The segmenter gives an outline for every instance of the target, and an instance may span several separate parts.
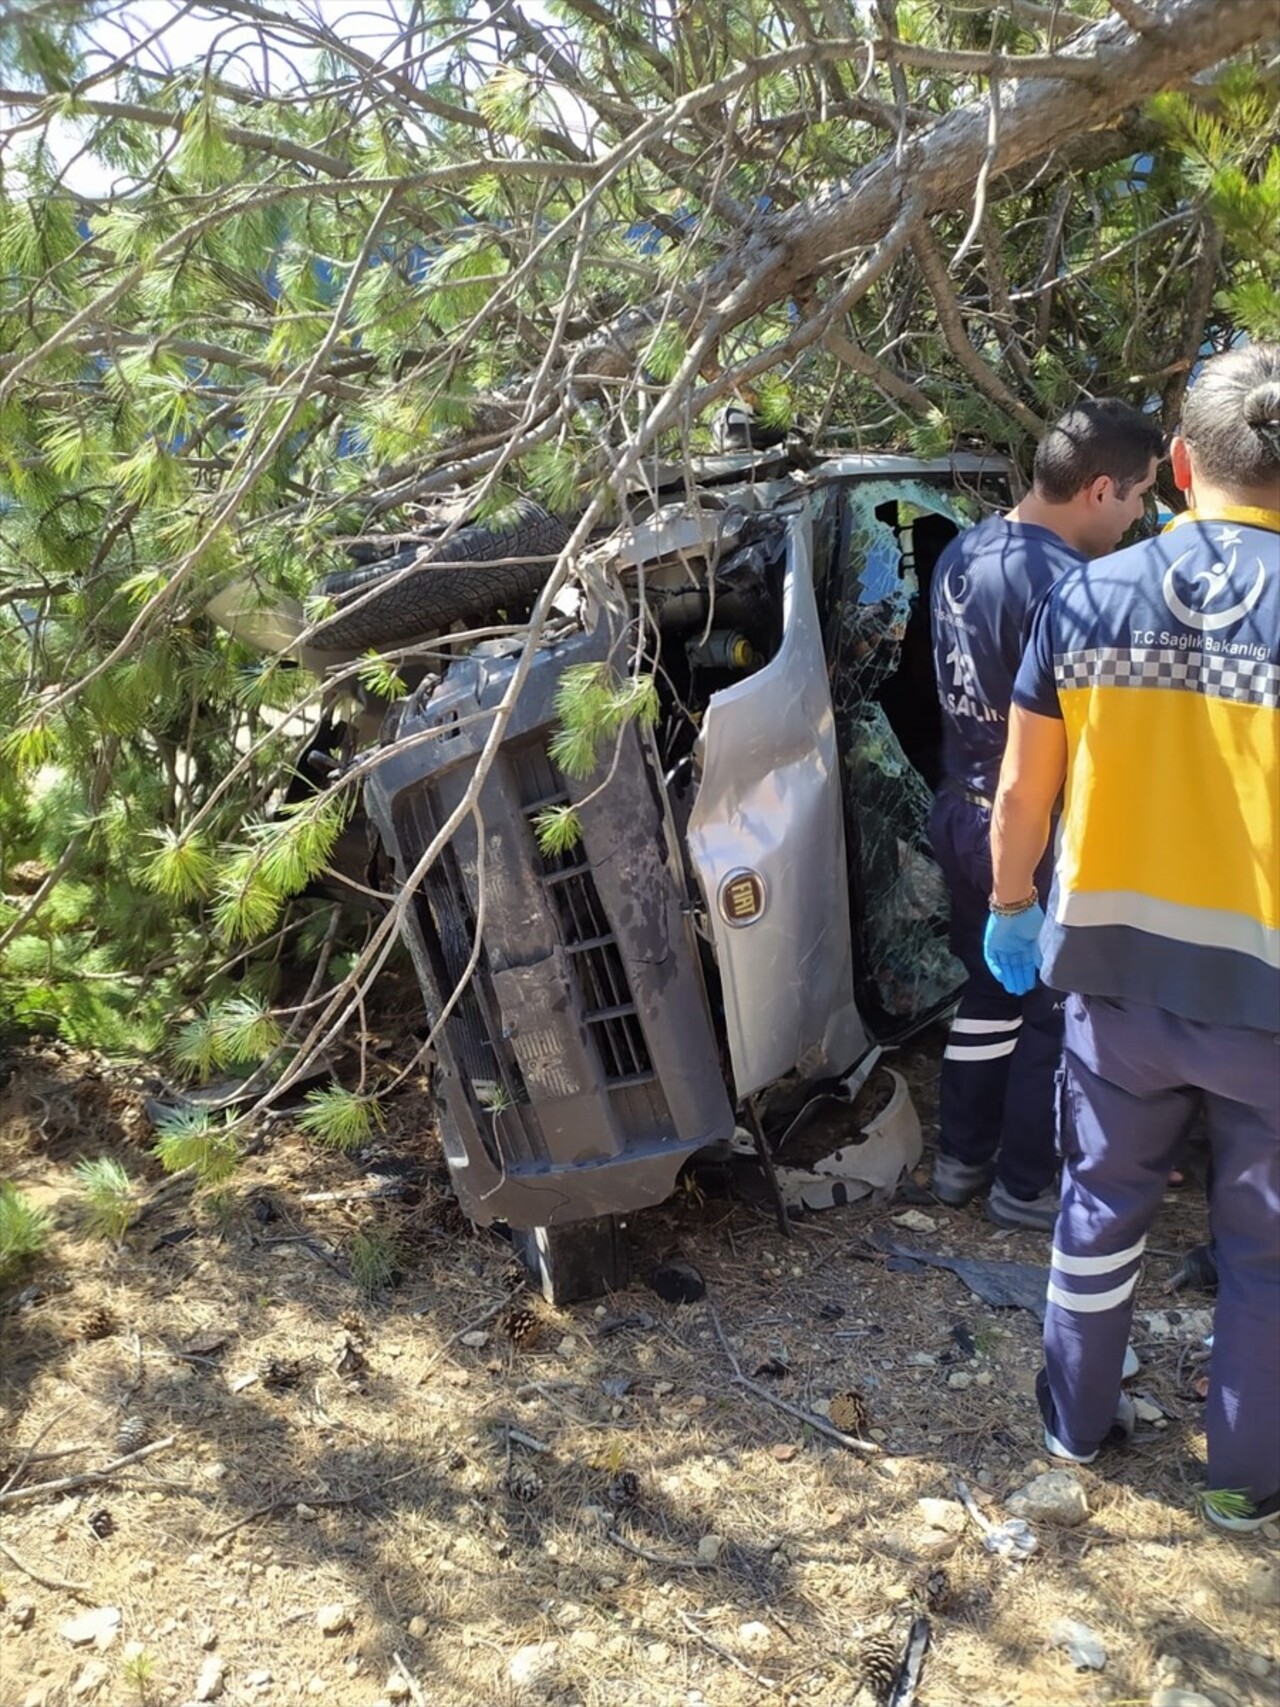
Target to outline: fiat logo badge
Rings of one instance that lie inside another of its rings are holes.
[[[766,907],[766,888],[763,878],[756,872],[748,868],[739,868],[729,873],[721,882],[718,893],[718,906],[722,918],[727,925],[737,928],[754,924],[763,914]]]

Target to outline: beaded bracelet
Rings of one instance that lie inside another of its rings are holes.
[[[1020,915],[1030,910],[1037,905],[1039,898],[1037,888],[1034,884],[1028,897],[1015,903],[1000,903],[993,894],[989,899],[989,913],[996,917],[1011,917]]]

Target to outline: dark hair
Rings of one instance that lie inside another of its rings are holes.
[[[1187,395],[1183,406],[1181,430],[1193,454],[1196,470],[1207,482],[1224,487],[1255,488],[1280,475],[1280,343],[1260,343],[1234,349],[1207,361]]]
[[[1097,399],[1078,402],[1050,427],[1037,446],[1032,470],[1036,494],[1053,503],[1065,503],[1103,474],[1111,477],[1121,497],[1148,475],[1152,458],[1160,458],[1164,450],[1164,435],[1151,418],[1117,399]]]

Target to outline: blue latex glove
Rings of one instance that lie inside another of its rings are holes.
[[[1038,903],[1014,916],[989,916],[984,935],[984,959],[991,973],[1010,994],[1021,996],[1030,992],[1034,986],[1042,958],[1039,940],[1045,917],[1043,909]]]

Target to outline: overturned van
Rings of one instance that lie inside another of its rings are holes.
[[[875,1047],[901,1039],[952,1004],[963,974],[947,948],[945,893],[923,835],[941,739],[927,618],[930,574],[946,541],[984,509],[1010,501],[1008,465],[973,453],[927,462],[900,455],[834,455],[797,465],[783,451],[716,457],[696,468],[655,472],[649,514],[585,552],[571,594],[541,640],[470,813],[419,880],[404,924],[436,1045],[436,1084],[445,1155],[462,1206],[477,1223],[505,1222],[550,1298],[585,1296],[626,1279],[625,1217],[670,1195],[683,1166],[750,1133],[766,1163],[771,1140],[817,1090],[845,1083]],[[403,885],[469,788],[523,649],[517,636],[465,648],[395,707],[365,803]],[[558,689],[574,665],[611,663],[624,671],[639,657],[657,680],[660,712],[653,724],[625,723],[588,779],[564,776],[553,759]],[[574,808],[576,840],[548,853],[537,822],[552,807]]]

